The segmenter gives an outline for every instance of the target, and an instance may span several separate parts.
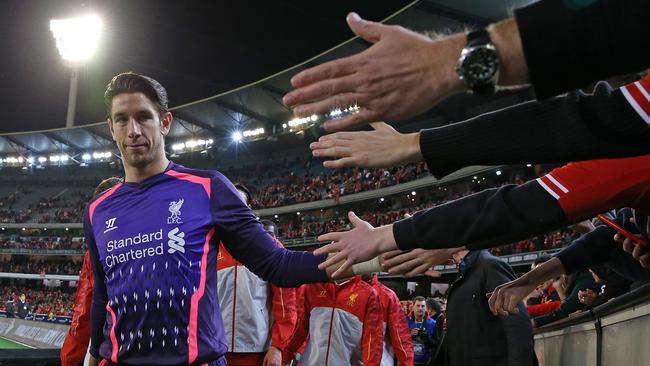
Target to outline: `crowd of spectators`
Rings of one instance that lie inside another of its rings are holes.
[[[0,311],[6,311],[7,303],[12,299],[14,304],[18,303],[20,294],[26,294],[26,300],[30,307],[33,314],[42,314],[56,316],[72,316],[74,307],[74,289],[50,288],[52,289],[45,288],[41,290],[35,290],[28,287],[22,287],[4,286],[0,288]]]
[[[85,243],[83,238],[75,237],[69,237],[31,236],[8,236],[4,237],[0,236],[0,248],[31,249],[67,250],[85,250]]]
[[[0,272],[15,273],[24,273],[46,275],[46,274],[57,275],[78,275],[81,269],[82,262],[67,261],[63,262],[55,262],[31,259],[27,257],[14,257],[10,259],[5,258],[0,261]]]
[[[367,169],[363,168],[341,169],[326,173],[314,173],[308,168],[303,175],[291,173],[276,178],[262,186],[252,183],[248,184],[253,194],[252,206],[257,209],[283,206],[293,204],[329,199],[337,200],[342,196],[381,188],[395,185],[420,178],[428,174],[424,163],[419,163],[388,169]],[[245,183],[251,180],[241,176],[237,179]]]

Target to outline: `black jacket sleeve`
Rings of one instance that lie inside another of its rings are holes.
[[[518,303],[519,313],[499,317],[505,331],[507,340],[508,361],[507,366],[530,365],[534,357],[533,352],[533,348],[532,327],[523,302]],[[486,280],[486,293],[492,291],[498,286],[516,279],[511,267],[501,260],[493,259],[486,268],[484,275]]]
[[[650,271],[643,268],[638,261],[634,259],[631,255],[623,250],[621,245],[613,240],[616,231],[605,225],[601,225],[591,232],[584,235],[577,239],[569,246],[556,255],[556,256],[562,263],[566,273],[569,274],[589,268],[602,265],[606,265],[622,277],[632,281],[646,281],[650,279]],[[635,233],[639,230],[631,224],[629,220],[633,215],[633,210],[626,208],[619,211],[614,220],[620,225],[631,232]]]
[[[500,188],[490,189],[415,213],[412,217],[395,222],[393,226],[393,233],[399,248],[405,250],[417,248],[451,248],[464,245],[473,250],[486,248],[508,243],[565,226],[569,222],[557,201],[552,197],[534,180],[521,185],[507,185]]]
[[[582,87],[594,81],[621,74],[640,71],[650,66],[650,48],[645,45],[650,36],[647,17],[650,12],[650,2],[646,0],[603,0],[589,1],[567,0],[543,0],[515,11],[515,18],[518,26],[531,81],[539,98],[546,98],[570,90]]]
[[[420,149],[432,175],[440,178],[466,166],[537,163],[550,163],[641,155],[650,153],[650,129],[629,104],[619,89],[612,89],[609,84],[602,82],[595,87],[593,95],[577,91],[550,100],[528,102],[478,116],[469,120],[437,128],[425,129],[420,132]]]

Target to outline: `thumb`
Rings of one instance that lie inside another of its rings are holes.
[[[364,221],[359,218],[354,212],[350,211],[348,214],[348,218],[349,216],[350,223],[352,223],[354,227],[357,227],[364,223]]]
[[[346,18],[347,23],[354,34],[369,42],[374,43],[380,40],[382,32],[384,25],[380,23],[373,22],[362,19],[357,13],[351,12]]]
[[[375,130],[380,131],[392,131],[396,132],[396,130],[390,125],[384,122],[372,122],[374,123],[370,123],[371,127]]]

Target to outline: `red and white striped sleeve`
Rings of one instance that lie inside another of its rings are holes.
[[[550,195],[558,201],[567,218],[571,222],[590,217],[613,208],[632,207],[646,210],[650,209],[650,154],[638,157],[617,159],[594,160],[572,163],[556,169],[536,180],[540,186]]]
[[[650,75],[640,80],[626,85],[620,88],[623,95],[632,108],[636,111],[638,115],[642,118],[644,122],[650,126]]]

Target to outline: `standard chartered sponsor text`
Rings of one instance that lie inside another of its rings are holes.
[[[158,245],[145,248],[130,249],[127,251],[117,254],[110,254],[105,257],[106,266],[111,267],[116,264],[124,263],[135,259],[139,259],[156,256],[164,254],[163,242],[159,242]],[[163,228],[155,232],[147,233],[139,233],[135,236],[114,240],[107,241],[107,252],[112,252],[117,249],[125,248],[134,245],[144,244],[162,240],[163,236]]]

